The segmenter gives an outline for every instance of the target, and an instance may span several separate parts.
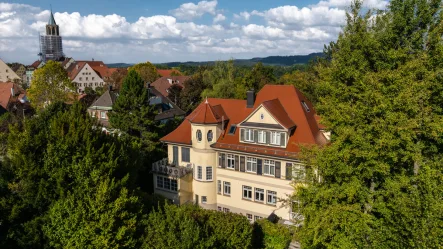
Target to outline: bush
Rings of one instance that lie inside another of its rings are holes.
[[[275,224],[271,222],[266,219],[261,219],[254,223],[254,235],[253,248],[279,249],[287,249],[292,239],[292,235],[290,230],[287,226],[280,224]]]

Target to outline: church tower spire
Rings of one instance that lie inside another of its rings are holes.
[[[51,6],[51,11],[48,23],[46,26],[46,35],[52,35],[59,36],[59,26],[56,24],[54,16],[52,11],[52,7]]]

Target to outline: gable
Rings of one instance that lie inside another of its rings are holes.
[[[85,63],[84,65],[77,74],[72,81],[79,83],[88,82],[93,82],[102,81],[101,77],[97,74],[89,64]],[[88,77],[88,80],[86,80],[86,77]],[[92,80],[92,77],[94,77],[94,80]],[[79,79],[81,76],[82,80]],[[87,73],[89,74],[86,75],[86,72]],[[85,76],[84,74],[85,73]]]
[[[281,125],[272,115],[268,110],[261,105],[242,122],[243,123],[258,123],[268,125]]]

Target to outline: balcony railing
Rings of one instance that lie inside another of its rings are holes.
[[[188,174],[192,173],[192,167],[189,165],[185,167],[183,166],[178,166],[172,165],[168,163],[168,158],[165,158],[152,164],[152,172],[154,173],[166,175],[170,176],[174,178],[180,178]]]

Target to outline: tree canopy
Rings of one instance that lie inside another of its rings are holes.
[[[442,45],[441,32],[438,40],[434,34],[442,22],[441,1],[399,1],[393,0],[385,12],[363,12],[361,1],[355,1],[347,15],[347,23],[337,41],[330,44],[325,51],[331,61],[319,69],[319,100],[317,108],[321,115],[323,123],[332,131],[331,144],[324,148],[306,153],[306,160],[322,178],[312,177],[310,187],[298,186],[296,198],[302,201],[303,225],[300,236],[303,248],[437,248],[443,246],[442,181],[442,142],[443,122],[441,103],[442,70],[440,53]]]
[[[134,65],[131,69],[136,71],[140,76],[144,83],[151,83],[160,78],[160,76],[157,71],[157,69],[152,63],[148,62],[144,63],[141,63]]]
[[[66,71],[60,64],[54,61],[48,61],[43,67],[36,70],[33,74],[33,78],[31,86],[28,90],[28,95],[32,105],[37,109],[42,109],[45,105],[59,101],[63,102],[72,101],[75,93],[75,86],[70,80]]]

